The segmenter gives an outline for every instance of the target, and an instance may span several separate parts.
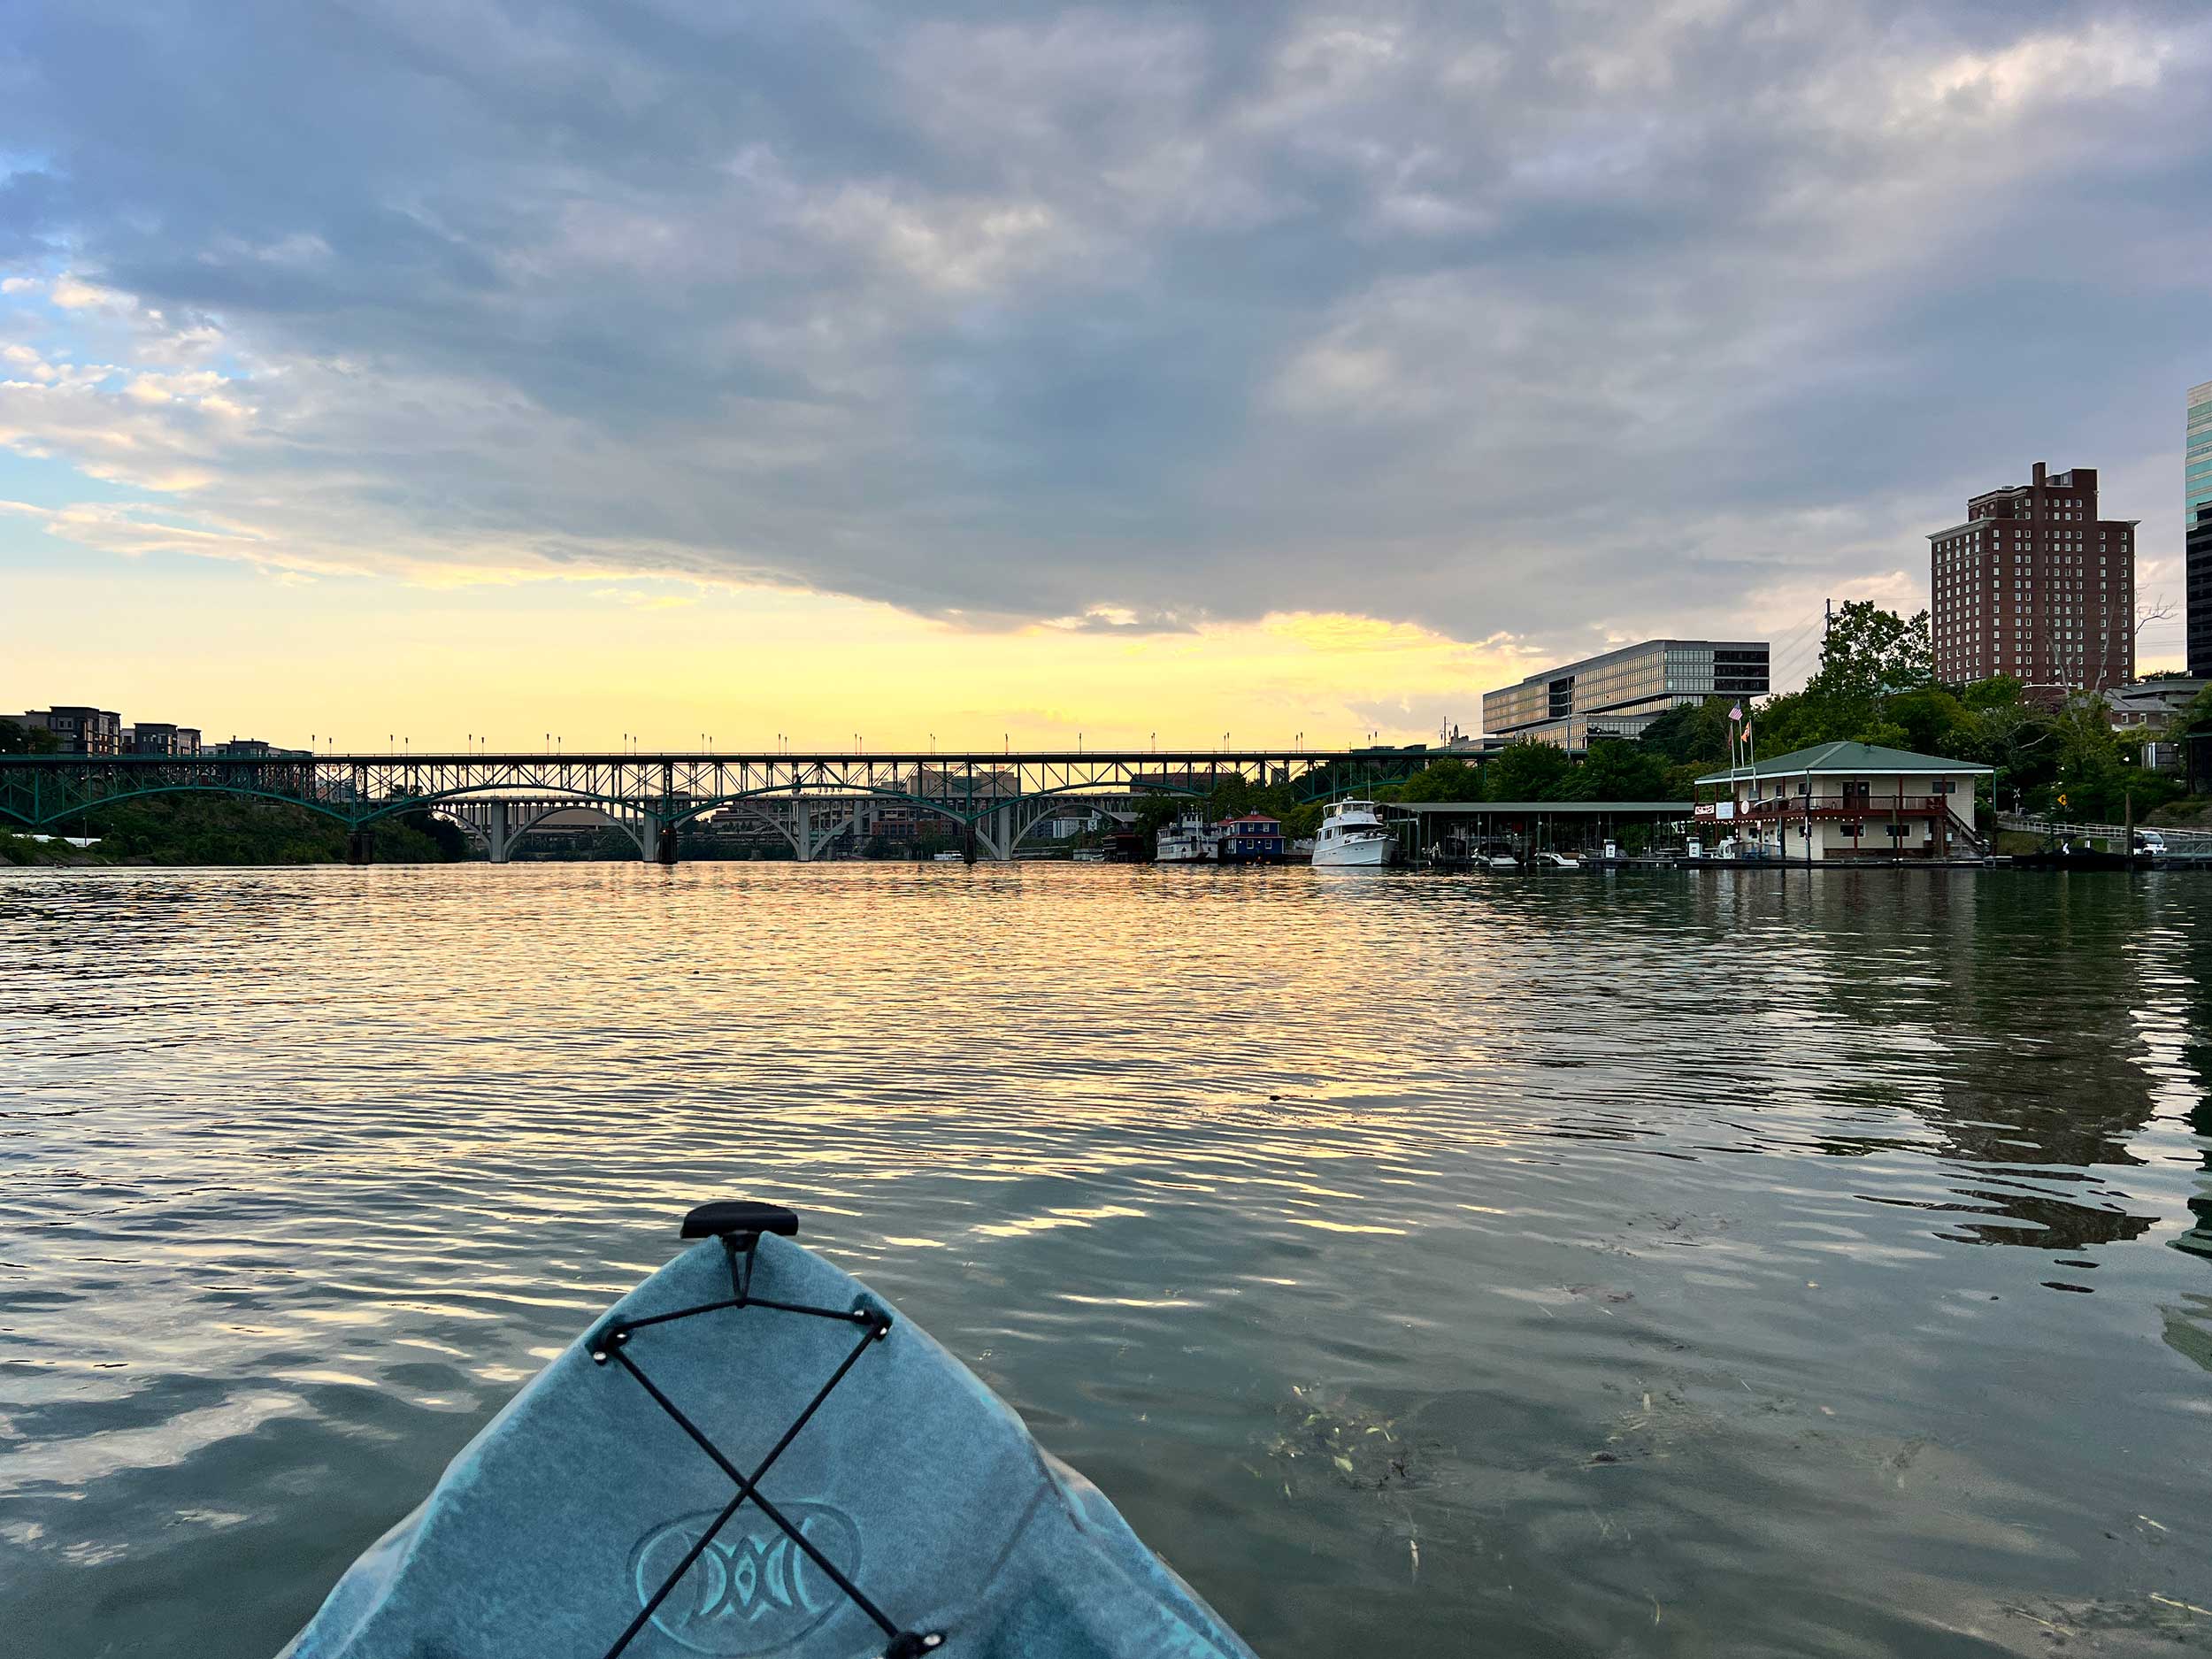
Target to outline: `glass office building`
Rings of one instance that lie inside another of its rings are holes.
[[[1647,641],[1531,676],[1519,684],[1485,694],[1483,730],[1492,737],[1542,741],[1578,751],[1586,749],[1592,736],[1636,738],[1649,723],[1671,709],[1717,695],[1732,697],[1764,696],[1769,689],[1770,648],[1766,641]]]
[[[2185,516],[2187,658],[2190,675],[2212,677],[2212,380],[2192,388],[2187,398],[2185,462]]]

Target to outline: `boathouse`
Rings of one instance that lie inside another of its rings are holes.
[[[1219,860],[1225,863],[1245,862],[1279,863],[1285,858],[1286,844],[1281,821],[1256,811],[1220,822],[1214,826],[1216,853]]]
[[[1804,861],[1979,856],[1986,838],[1977,818],[1976,785],[1993,770],[1984,764],[1851,741],[1836,741],[1699,777],[1695,816],[1699,828],[1733,835],[1745,854]]]

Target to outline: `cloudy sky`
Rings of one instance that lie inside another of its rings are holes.
[[[2140,588],[2178,602],[2183,393],[2212,374],[2212,7],[1996,0],[1509,0],[1431,7],[1038,7],[658,0],[593,7],[479,0],[0,0],[0,705],[80,701],[280,739],[613,742],[996,741],[1408,737],[1479,718],[1480,689],[1562,657],[1656,634],[1767,637],[1800,672],[1823,597],[1923,603],[1926,533],[2039,460],[2103,468],[2108,514],[2142,519]],[[2179,617],[2146,627],[2145,665],[2179,661]]]

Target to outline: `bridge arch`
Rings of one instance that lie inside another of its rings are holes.
[[[558,803],[555,810],[585,807],[641,810],[638,801],[555,786],[522,789],[510,783],[496,786],[475,786],[416,795],[395,796],[360,816],[357,821],[365,826],[412,810],[434,810],[443,804],[493,803],[501,801],[534,805],[548,802]]]
[[[639,848],[641,858],[650,859],[655,856],[657,837],[649,826],[650,820],[627,821],[598,803],[581,803],[564,799],[544,803],[507,829],[504,850],[511,852],[515,844],[529,834],[543,827],[555,815],[568,812],[587,812],[621,832]]]
[[[265,800],[298,807],[328,817],[350,826],[358,821],[353,815],[304,795],[212,783],[177,783],[127,791],[65,805],[35,818],[0,805],[0,813],[36,828],[42,825],[59,823],[124,803],[168,795],[204,794]]]

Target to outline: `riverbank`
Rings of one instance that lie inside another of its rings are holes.
[[[288,803],[204,794],[142,798],[101,810],[40,841],[27,833],[0,832],[0,864],[19,866],[283,866],[346,862],[347,828],[333,818]],[[469,855],[465,834],[457,826],[418,811],[377,825],[377,858],[379,863],[427,864],[458,862]],[[96,843],[80,848],[61,838],[64,833]]]

